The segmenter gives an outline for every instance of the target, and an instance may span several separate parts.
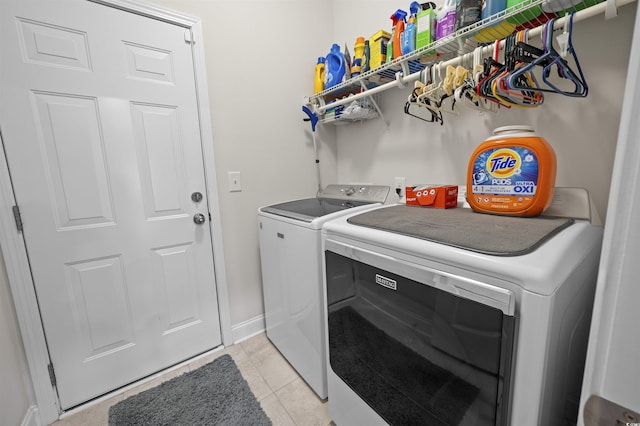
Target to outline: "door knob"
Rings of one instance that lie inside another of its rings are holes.
[[[193,220],[195,224],[202,225],[205,221],[205,217],[202,213],[198,213],[194,215]]]

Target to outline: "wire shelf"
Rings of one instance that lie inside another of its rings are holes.
[[[322,116],[322,112],[334,116],[322,118],[321,122],[349,121],[335,115],[336,111],[340,112],[338,107],[332,108],[331,103],[339,99],[346,100],[345,107],[348,102],[348,97],[400,79],[404,76],[419,72],[430,64],[453,58],[471,52],[480,45],[485,45],[506,37],[511,33],[525,29],[532,29],[543,25],[549,20],[575,11],[579,11],[600,3],[605,0],[522,0],[521,2],[480,21],[460,29],[448,36],[433,42],[408,54],[368,71],[312,96],[308,96],[308,104]],[[503,24],[509,22],[511,32],[506,32]],[[377,97],[374,104],[381,98]],[[322,107],[320,112],[317,107]]]

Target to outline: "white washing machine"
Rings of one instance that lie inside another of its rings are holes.
[[[326,223],[323,228],[325,311],[327,334],[329,415],[338,426],[365,425],[477,425],[550,426],[575,424],[603,229],[587,221],[556,217],[516,218],[476,213],[467,208],[435,209],[400,205],[380,207],[363,213],[354,213]]]
[[[258,212],[259,237],[266,329],[266,335],[321,399],[327,398],[327,390],[324,325],[322,302],[322,276],[321,227],[327,221],[341,216],[349,212],[361,212],[386,202],[390,188],[386,186],[360,185],[329,185],[312,198],[296,200],[260,208]]]

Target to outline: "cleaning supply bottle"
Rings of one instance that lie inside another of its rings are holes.
[[[393,44],[391,41],[389,44],[388,42],[386,53],[386,59],[385,63],[390,63],[394,59],[393,54]]]
[[[446,0],[446,1],[437,14],[436,21],[436,40],[441,39],[453,33],[455,28],[456,14],[456,0]]]
[[[483,0],[456,0],[456,16],[455,31],[477,22],[481,20]]]
[[[402,56],[401,41],[401,35],[404,31],[405,27],[405,19],[407,14],[404,10],[398,9],[390,18],[393,22],[393,30],[392,49],[393,59],[396,59]]]
[[[413,1],[410,6],[410,14],[404,31],[401,35],[401,45],[402,55],[408,54],[415,50],[416,46],[417,20],[417,15],[422,9],[420,3]]]
[[[474,35],[475,40],[481,43],[488,43],[496,40],[505,38],[514,32],[516,25],[506,20],[497,20],[498,23],[488,26],[482,29]],[[506,8],[507,0],[483,0],[481,16],[482,20],[487,19],[502,12]]]
[[[315,69],[314,90],[314,94],[320,93],[324,90],[325,70],[325,61],[326,61],[325,57],[319,57]]]
[[[354,77],[358,75],[362,72],[362,65],[364,61],[364,50],[365,44],[364,37],[358,37],[355,44],[354,49],[354,56],[351,67],[351,77]]]
[[[369,39],[370,52],[368,64],[370,69],[375,69],[386,63],[389,53],[389,49],[392,45],[390,42],[391,38],[391,34],[385,30],[380,30]]]
[[[366,72],[370,70],[370,47],[369,40],[365,40],[364,45],[363,59],[361,71],[362,73]]]
[[[492,136],[477,147],[469,161],[467,175],[467,201],[474,211],[486,213],[521,216],[538,216],[551,204],[556,176],[556,158],[553,148],[546,140],[535,134],[533,128],[526,126],[507,126],[495,129]]]
[[[336,44],[333,44],[329,53],[326,58],[325,65],[325,71],[324,90],[328,89],[336,85],[341,83],[344,77],[346,68],[344,55],[340,50],[340,46]]]
[[[431,2],[421,4],[421,11],[417,13],[416,22],[416,49],[420,49],[434,42],[436,37],[436,4]],[[435,51],[429,51],[420,56],[420,62],[429,62],[434,60]]]
[[[347,80],[352,77],[351,76],[351,58],[347,44],[345,43],[344,47],[344,51],[343,55],[345,63],[345,72],[343,80]]]

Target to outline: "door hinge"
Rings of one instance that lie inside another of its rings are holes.
[[[193,40],[192,31],[188,29],[186,31],[185,29],[184,36],[185,42],[189,44],[195,44],[195,41]]]
[[[20,211],[18,206],[16,205],[17,206],[13,206],[13,212],[16,225],[18,231],[21,232],[23,231],[23,223],[21,217]]]
[[[50,364],[48,364],[48,369],[51,383],[54,388],[57,384],[56,378],[53,366],[50,362]]]

